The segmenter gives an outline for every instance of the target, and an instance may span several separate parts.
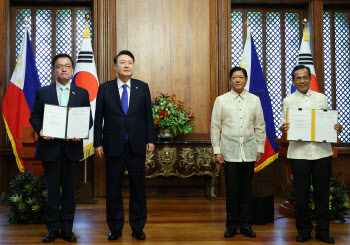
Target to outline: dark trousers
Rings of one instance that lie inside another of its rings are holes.
[[[44,173],[47,191],[46,198],[46,210],[47,226],[48,230],[60,231],[60,229],[67,232],[72,231],[73,224],[76,205],[75,202],[75,191],[76,177],[78,165],[78,161],[72,161],[67,158],[64,152],[62,152],[58,160],[51,162],[43,162]],[[60,187],[62,187],[62,193],[60,193]]]
[[[226,228],[235,230],[239,227],[242,228],[247,227],[251,227],[251,189],[252,179],[254,172],[254,162],[227,162],[227,160],[224,164],[225,175],[226,197],[226,209],[227,215]]]
[[[130,182],[130,192],[129,215],[129,220],[131,228],[135,231],[141,231],[145,225],[147,217],[146,200],[145,177],[145,156],[136,155],[132,153],[129,143],[126,143],[122,154],[118,157],[112,157],[106,156],[105,160],[106,166],[106,197],[107,219],[107,223],[111,232],[121,231],[124,223],[124,211],[122,195],[122,185],[125,168],[127,166]]]
[[[317,232],[327,235],[329,234],[329,190],[332,171],[331,157],[332,156],[315,160],[294,159],[290,159],[295,188],[295,195],[296,199],[295,210],[296,226],[298,233],[304,234],[309,233],[314,229],[310,217],[309,196],[310,198],[310,184],[312,183],[313,187],[316,217],[315,219]]]

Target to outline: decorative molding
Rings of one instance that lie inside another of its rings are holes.
[[[220,166],[214,162],[212,148],[200,143],[192,145],[186,144],[186,142],[180,145],[177,141],[175,144],[170,143],[157,145],[154,153],[148,154],[146,162],[146,178],[154,178],[158,176],[163,176],[165,177],[174,176],[182,178],[187,178],[195,175],[199,176],[203,176],[205,175],[209,177],[206,183],[206,192],[209,198],[213,201],[216,197],[215,192],[215,185],[220,172]],[[157,160],[153,160],[154,155]]]

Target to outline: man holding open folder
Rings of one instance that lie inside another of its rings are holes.
[[[46,211],[47,227],[49,231],[47,235],[43,238],[43,242],[51,242],[55,240],[59,237],[59,232],[61,229],[61,236],[64,240],[72,242],[76,241],[76,237],[72,231],[75,209],[75,182],[78,165],[78,161],[84,157],[83,150],[83,143],[81,139],[74,138],[69,140],[63,139],[59,139],[43,135],[43,121],[45,104],[75,107],[90,107],[89,95],[87,91],[70,83],[73,73],[73,61],[71,57],[65,54],[57,54],[52,61],[53,71],[56,78],[56,82],[48,86],[39,88],[36,93],[35,101],[31,115],[30,122],[35,131],[39,135],[36,150],[35,156],[42,161],[47,189],[46,200],[47,207]],[[92,117],[90,114],[90,129],[93,123]],[[60,195],[60,187],[62,187],[62,192]]]
[[[316,239],[326,243],[334,243],[334,238],[329,235],[329,195],[330,181],[332,173],[332,167],[331,163],[333,152],[330,143],[322,142],[289,141],[289,144],[287,156],[290,160],[293,176],[295,188],[296,200],[295,210],[296,226],[298,233],[296,240],[298,242],[305,242],[311,238],[311,233],[314,228],[309,213],[309,201],[311,180],[314,189],[315,199],[315,205],[317,216],[315,219],[316,224]],[[292,75],[293,83],[297,91],[283,100],[282,120],[280,126],[280,130],[286,134],[290,126],[287,120],[287,108],[294,108],[323,109],[329,109],[326,96],[323,94],[312,91],[309,89],[311,81],[311,73],[309,68],[303,65],[298,65],[293,70]],[[333,126],[337,133],[341,132],[342,126],[338,123]]]

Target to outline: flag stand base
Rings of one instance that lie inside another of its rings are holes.
[[[81,182],[80,187],[80,197],[78,201],[77,199],[77,203],[82,204],[95,204],[96,202],[97,201],[93,199],[91,184],[88,182]]]
[[[274,195],[268,195],[266,196],[261,196],[253,197],[252,200],[252,208],[253,206],[252,215],[252,224],[259,225],[264,225],[266,224],[274,221]]]

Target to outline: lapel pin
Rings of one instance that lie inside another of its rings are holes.
[[[138,89],[138,87],[135,88]]]
[[[75,92],[73,92],[71,93],[75,95]]]

